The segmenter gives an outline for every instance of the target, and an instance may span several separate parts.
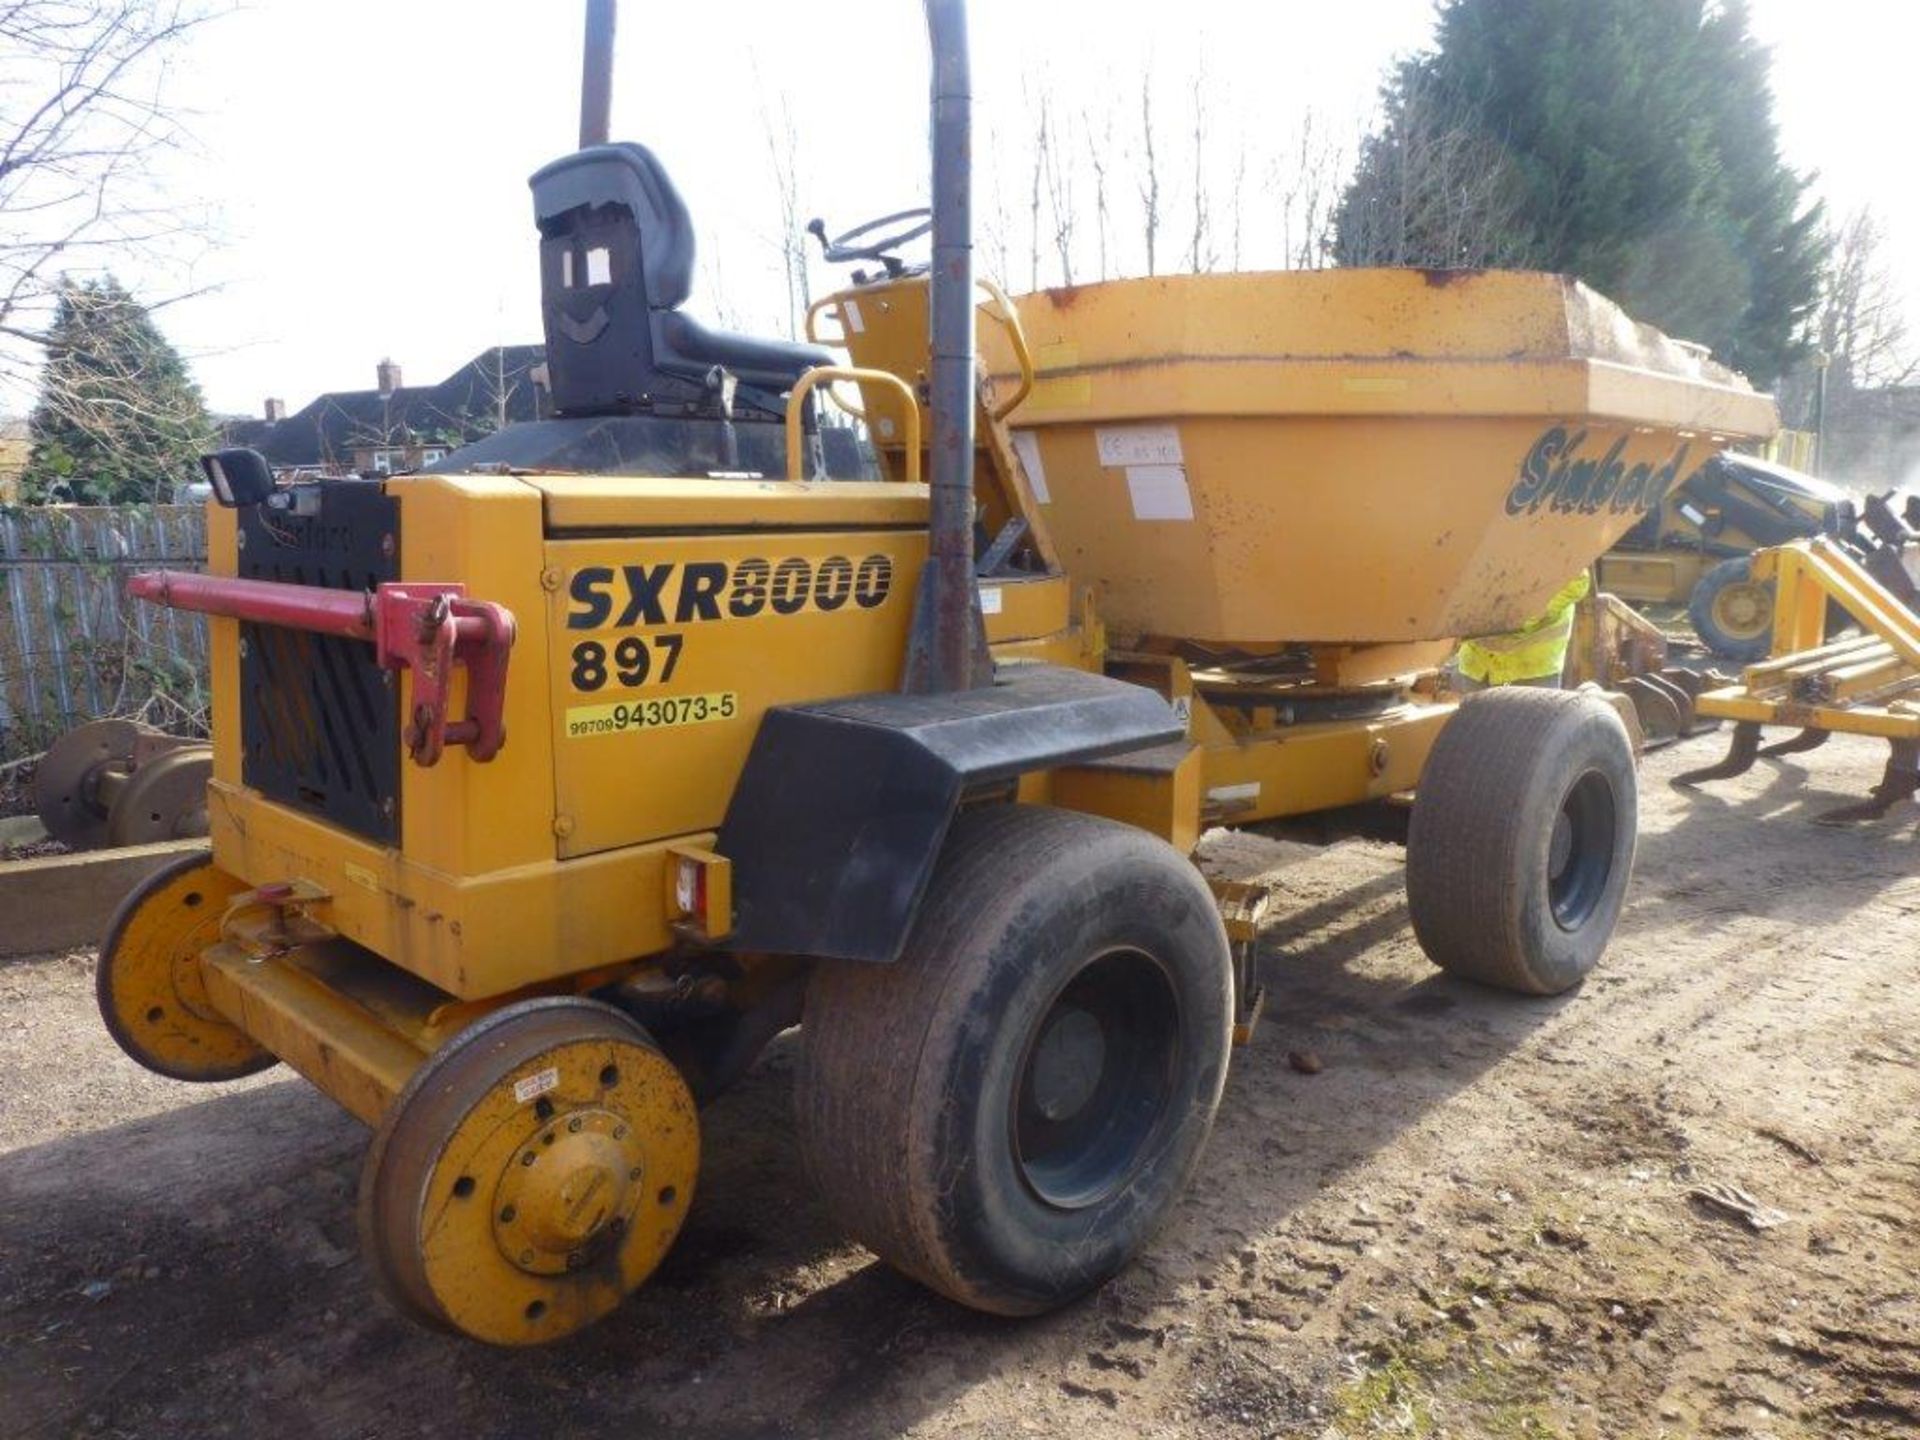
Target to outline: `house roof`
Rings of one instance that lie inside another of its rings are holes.
[[[348,466],[357,449],[443,443],[451,447],[496,430],[502,392],[508,422],[536,419],[539,408],[530,372],[544,361],[543,345],[517,345],[486,349],[436,384],[398,387],[386,395],[376,389],[328,392],[281,420],[249,419],[228,425],[225,443],[258,449],[275,468]]]

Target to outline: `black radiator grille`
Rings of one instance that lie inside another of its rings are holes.
[[[241,625],[243,779],[265,796],[375,840],[392,843],[399,834],[400,721],[397,688],[377,664],[371,643],[249,623]],[[244,577],[364,593],[398,577],[398,506],[376,482],[321,481],[303,488],[319,496],[316,513],[302,517],[256,507],[240,512],[239,573]]]

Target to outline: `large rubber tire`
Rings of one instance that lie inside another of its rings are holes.
[[[1772,639],[1773,584],[1752,579],[1751,557],[1739,556],[1723,560],[1707,571],[1696,585],[1689,602],[1689,617],[1698,637],[1715,655],[1743,665],[1766,658]]]
[[[797,1090],[798,1128],[807,1171],[844,1229],[901,1271],[964,1305],[1006,1315],[1041,1313],[1091,1291],[1119,1271],[1160,1226],[1182,1193],[1203,1148],[1224,1086],[1232,1019],[1231,959],[1219,913],[1198,871],[1158,838],[1108,820],[1032,806],[996,806],[957,819],[902,955],[893,965],[821,962],[807,992]]]
[[[1408,836],[1407,891],[1413,928],[1427,956],[1450,974],[1521,993],[1551,996],[1575,987],[1591,971],[1611,936],[1628,887],[1637,837],[1637,782],[1631,741],[1613,708],[1591,695],[1511,687],[1470,695],[1441,732],[1420,779]]]

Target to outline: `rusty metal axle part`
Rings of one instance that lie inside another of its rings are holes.
[[[130,720],[105,718],[82,725],[60,737],[40,760],[35,775],[35,812],[51,837],[76,850],[194,838],[207,834],[205,790],[212,763],[212,749],[206,742],[168,734]]]

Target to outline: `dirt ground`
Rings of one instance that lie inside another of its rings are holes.
[[[1199,1181],[1168,1229],[1127,1275],[1068,1312],[1021,1324],[976,1316],[916,1289],[838,1238],[803,1182],[788,1117],[796,1036],[783,1040],[742,1087],[705,1112],[705,1169],[689,1226],[653,1284],[597,1329],[546,1352],[500,1353],[410,1327],[377,1299],[355,1251],[353,1197],[364,1132],[285,1071],[202,1091],[149,1077],[117,1054],[94,1017],[88,955],[0,965],[0,1434],[317,1437],[594,1435],[773,1436],[1475,1436],[1912,1435],[1920,1424],[1920,839],[1915,812],[1842,833],[1809,822],[1874,781],[1885,749],[1850,741],[1691,796],[1666,781],[1725,745],[1711,736],[1648,758],[1638,881],[1611,953],[1581,993],[1526,1002],[1439,978],[1408,930],[1397,852],[1361,842],[1317,850],[1249,836],[1214,837],[1209,862],[1237,873],[1277,872],[1286,902],[1268,938],[1271,1011],[1251,1046],[1239,1052]],[[1689,1196],[1718,1181],[1787,1216],[1760,1231]],[[1308,1050],[1325,1068],[1302,1075],[1288,1057]]]

